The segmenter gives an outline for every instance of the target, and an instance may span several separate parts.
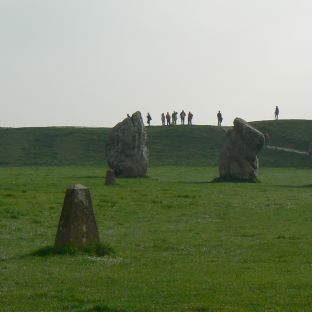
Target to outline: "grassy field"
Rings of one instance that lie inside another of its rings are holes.
[[[105,141],[110,128],[40,128],[0,129],[0,275],[0,306],[3,311],[137,312],[154,311],[310,311],[312,305],[311,292],[312,288],[311,209],[312,195],[311,160],[308,156],[266,149],[260,153],[260,183],[210,183],[218,175],[216,167],[225,136],[224,129],[213,126],[174,127],[173,128],[151,127],[147,129],[150,152],[150,173],[148,178],[118,180],[117,186],[104,186],[105,164]],[[104,248],[113,252],[104,256],[82,253],[59,255],[48,253],[53,245],[66,187],[75,183],[83,183],[91,189],[95,212]],[[251,123],[258,129],[272,134],[271,144],[306,151],[312,139],[312,121],[282,120]]]
[[[181,311],[312,311],[312,253],[311,224],[312,182],[310,169],[290,168],[261,168],[260,176],[261,183],[209,183],[217,174],[217,167],[171,166],[152,167],[149,178],[131,179],[120,179],[116,186],[104,186],[105,167],[101,166],[63,166],[59,167],[0,167],[0,267],[1,271],[0,304],[2,311],[39,311],[110,312]],[[53,244],[66,187],[74,183],[82,183],[90,188],[102,242],[114,250],[113,254],[101,257],[84,254],[35,256],[33,253]]]

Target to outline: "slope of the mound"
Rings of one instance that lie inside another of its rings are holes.
[[[88,164],[97,164],[105,162],[104,152],[106,136],[110,129],[103,128],[49,127],[45,128],[6,128],[0,129],[0,165],[20,166],[21,165],[69,165]]]
[[[209,165],[215,165],[219,156],[220,151],[222,148],[224,143],[225,133],[224,129],[213,126],[201,126],[183,127],[179,126],[177,127],[151,127],[147,129],[151,159],[151,163],[157,165],[161,164],[172,165]]]
[[[312,142],[312,120],[281,120],[275,121],[261,121],[251,122],[252,125],[259,130],[264,133],[266,132],[270,134],[271,138],[270,143],[272,145],[293,149],[307,151],[309,146]]]
[[[260,155],[262,166],[283,167],[311,167],[312,162],[308,155],[294,153],[285,150],[288,149],[292,149],[300,151],[307,152],[312,141],[312,120],[272,120],[270,121],[259,121],[251,122],[252,125],[263,133],[269,133],[271,138],[269,143],[273,146],[281,147],[285,149],[284,151],[276,149],[264,149]]]
[[[106,128],[53,127],[46,128],[0,128],[0,165],[5,166],[38,165],[92,165],[105,164],[105,141],[110,129]],[[164,127],[147,127],[151,166],[174,165],[194,166],[211,165],[217,165],[219,155],[224,143],[225,135],[225,129],[214,126],[188,126]],[[312,140],[312,120],[281,120],[279,121],[259,121],[250,123],[260,131],[270,133],[272,138],[270,144],[276,146],[292,149],[307,151],[309,145]],[[265,148],[260,155],[261,166],[286,167],[307,167],[311,165],[311,161],[307,155]]]

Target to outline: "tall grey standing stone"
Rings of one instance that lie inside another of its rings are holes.
[[[55,241],[55,247],[58,248],[68,246],[77,247],[81,247],[98,244],[100,240],[97,226],[93,210],[91,196],[88,188],[80,184],[75,184],[68,188],[65,195],[63,207],[59,223]]]
[[[147,136],[141,114],[139,111],[126,118],[112,129],[108,137],[106,144],[106,157],[109,167],[114,170],[116,177],[138,177],[147,175],[148,163],[148,157]]]
[[[240,118],[236,118],[234,121],[234,127],[226,132],[226,142],[220,157],[219,168],[220,177],[224,179],[233,179],[251,181],[256,179],[258,175],[259,163],[257,155],[264,145],[265,139],[263,134],[248,124],[247,122]]]

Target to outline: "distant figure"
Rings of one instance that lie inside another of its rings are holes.
[[[177,124],[178,116],[178,112],[175,112],[175,124]]]
[[[162,112],[161,117],[162,126],[166,126],[165,125],[166,118],[164,112],[163,114]]]
[[[311,142],[308,152],[309,155],[312,159],[312,144]]]
[[[193,115],[190,111],[188,114],[188,125],[192,125],[192,121]]]
[[[132,118],[131,117],[128,113],[127,116],[128,118]]]
[[[217,114],[218,123],[218,127],[219,125],[220,127],[223,120],[222,113],[221,115],[220,109]]]
[[[279,110],[278,106],[276,106],[275,111],[275,120],[278,120],[279,116]]]
[[[177,116],[178,114],[175,110],[172,114],[172,125],[176,125],[177,121]]]
[[[168,111],[166,115],[167,126],[170,126],[171,124],[171,117]]]
[[[185,120],[186,114],[183,109],[181,113],[180,112],[181,125],[184,125],[185,124]]]
[[[150,127],[150,122],[152,119],[151,115],[148,113],[147,116],[147,123]]]
[[[265,132],[264,134],[265,140],[266,145],[270,145],[271,135],[269,132]]]

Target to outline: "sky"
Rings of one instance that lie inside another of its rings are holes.
[[[311,119],[312,113],[312,1],[308,0],[104,0],[0,0],[0,127],[75,126],[110,127],[136,111],[140,110],[145,120],[148,111],[152,117],[152,125],[159,125],[161,113],[184,110],[193,112],[193,124],[216,124],[218,109],[222,112],[225,125],[230,125],[235,117],[241,117],[248,121],[273,119],[275,106],[280,106],[280,119]]]

